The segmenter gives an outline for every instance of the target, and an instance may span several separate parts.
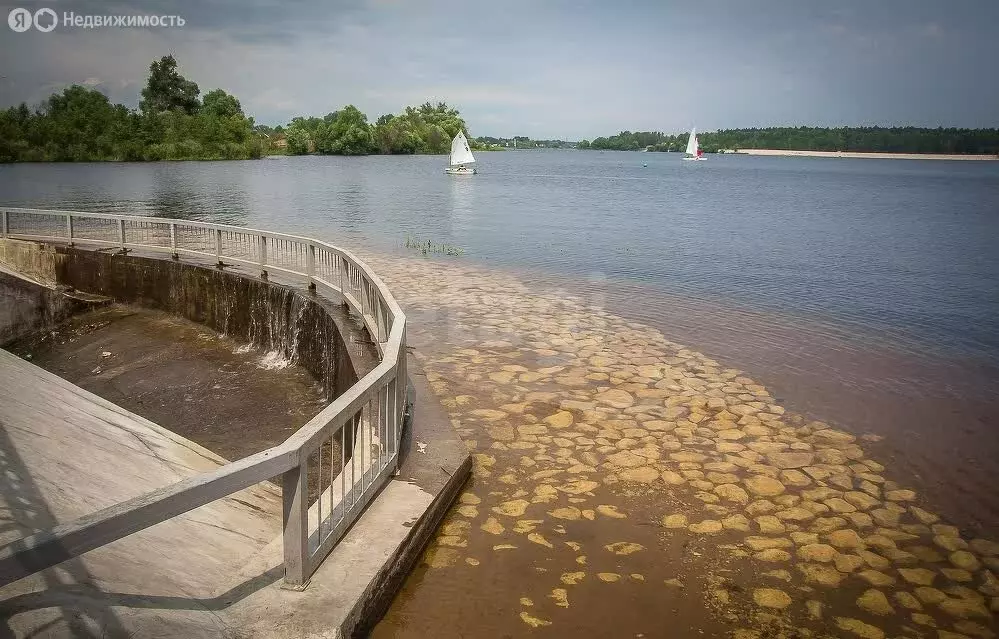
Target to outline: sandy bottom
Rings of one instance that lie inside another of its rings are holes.
[[[999,465],[999,367],[949,353],[928,351],[923,342],[917,342],[898,329],[889,333],[835,324],[815,316],[805,317],[737,306],[717,300],[693,299],[620,282],[608,286],[519,272],[518,278],[552,290],[551,295],[579,297],[590,304],[612,309],[623,317],[660,330],[674,341],[696,345],[699,352],[752,374],[785,408],[845,429],[854,434],[868,434],[864,450],[890,468],[886,477],[911,485],[940,514],[962,530],[962,536],[995,538],[999,533],[999,491],[992,490]]]
[[[788,410],[751,376],[672,341],[648,324],[627,320],[581,298],[538,292],[513,276],[461,264],[402,258],[371,258],[370,263],[395,292],[410,316],[409,338],[429,380],[475,457],[474,477],[374,636],[379,637],[484,637],[547,636],[684,637],[689,636],[776,637],[993,637],[999,604],[999,545],[985,535],[968,535],[945,519],[870,450],[880,435],[836,428]]]

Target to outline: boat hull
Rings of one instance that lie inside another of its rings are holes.
[[[452,175],[473,175],[477,173],[477,171],[475,168],[467,167],[448,167],[444,169],[445,174]]]
[[[682,160],[685,161],[706,161],[707,158],[699,157],[683,157]]]

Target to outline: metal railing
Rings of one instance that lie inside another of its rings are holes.
[[[33,534],[0,548],[0,586],[19,579],[193,509],[280,475],[282,482],[285,582],[302,587],[397,467],[406,396],[405,316],[384,283],[360,260],[345,250],[308,238],[225,225],[171,219],[15,208],[0,209],[0,232],[4,238],[117,247],[125,252],[136,249],[168,254],[175,258],[182,254],[213,257],[219,265],[236,263],[259,268],[265,278],[270,270],[305,279],[311,290],[339,293],[350,308],[360,316],[378,352],[378,365],[280,445],[48,530]],[[319,488],[315,501],[310,499],[310,486]]]

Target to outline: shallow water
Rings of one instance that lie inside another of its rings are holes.
[[[992,532],[938,525],[936,504],[911,482],[911,465],[899,467],[891,452],[906,444],[889,417],[874,430],[886,434],[833,432],[795,412],[795,403],[773,395],[770,382],[720,363],[669,341],[645,322],[630,322],[600,308],[615,308],[617,291],[608,293],[599,308],[567,287],[554,289],[499,272],[451,262],[371,256],[372,263],[399,295],[412,323],[408,342],[476,462],[473,478],[373,637],[522,636],[529,625],[536,636],[733,636],[747,639],[774,636],[839,636],[850,627],[869,637],[901,636],[909,612],[886,605],[873,613],[866,599],[886,596],[869,586],[890,587],[889,596],[909,604],[910,578],[926,580],[958,598],[941,603],[938,617],[913,612],[912,621],[990,637],[988,629],[963,620],[967,614],[990,620],[982,594],[996,594],[991,571],[978,577],[948,566],[946,557],[931,547],[976,547],[990,568],[999,570],[999,545],[991,544]],[[929,461],[948,506],[980,501],[971,513],[995,512],[996,497],[987,485],[950,484],[966,466],[947,467],[948,449]],[[687,304],[665,320],[680,330],[725,316],[725,309]],[[745,331],[780,321],[739,313]],[[894,576],[891,563],[921,570]],[[837,368],[827,357],[817,359],[820,372]],[[852,556],[848,548],[878,548],[878,552]],[[968,558],[958,552],[949,558],[955,566]],[[813,365],[799,369],[807,384]],[[669,626],[662,625],[664,609],[670,609]],[[868,396],[859,402],[878,412]],[[923,597],[946,597],[917,589]]]

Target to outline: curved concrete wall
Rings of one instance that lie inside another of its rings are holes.
[[[220,333],[268,350],[277,350],[307,370],[325,388],[329,400],[336,398],[378,363],[366,331],[348,314],[343,306],[293,287],[202,264],[150,257],[120,254],[14,240],[0,240],[0,259],[14,271],[28,274],[42,281],[108,297],[116,301],[164,311],[202,324]]]
[[[64,292],[4,271],[0,269],[0,347],[36,331],[52,328],[72,315],[92,308],[95,302],[79,299]]]

